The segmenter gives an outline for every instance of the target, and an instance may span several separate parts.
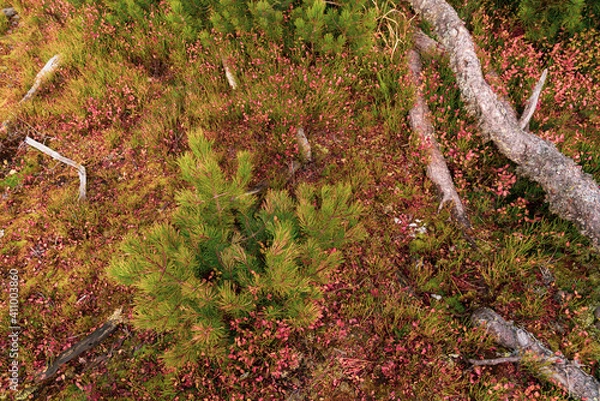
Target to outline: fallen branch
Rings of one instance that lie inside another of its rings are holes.
[[[539,98],[547,77],[547,69],[545,69],[542,74],[539,80],[533,89],[530,97],[527,102],[524,110],[519,120],[519,124],[522,129],[527,131],[529,122],[533,115],[539,102]],[[432,54],[438,56],[443,56],[445,53],[443,46],[420,30],[415,30],[414,39],[415,46],[421,54]],[[511,107],[507,100],[500,96],[499,100],[509,108]],[[498,76],[492,72],[491,74],[496,77]]]
[[[50,368],[36,378],[36,382],[41,382],[51,377],[56,374],[61,366],[97,345],[103,341],[117,329],[118,325],[124,321],[122,314],[122,308],[118,308],[112,315],[103,325],[78,343],[71,347],[60,355]]]
[[[482,74],[480,63],[476,55],[473,42],[468,31],[452,7],[442,0],[410,0],[413,8],[431,24],[450,58],[450,64],[456,76],[459,89],[466,104],[468,112],[478,119],[484,135],[490,138],[503,154],[519,166],[518,172],[540,184],[546,193],[546,199],[552,212],[567,220],[573,222],[581,233],[589,238],[596,249],[600,249],[600,190],[597,183],[572,160],[559,152],[553,144],[523,130],[512,107],[500,100],[485,81]]]
[[[415,29],[413,36],[414,45],[421,54],[431,54],[440,55],[444,54],[444,49],[442,45],[438,42],[427,35],[420,29]]]
[[[38,90],[41,85],[49,75],[53,73],[57,69],[60,64],[60,55],[58,54],[53,56],[38,73],[35,78],[34,83],[26,94],[20,101],[20,104],[32,98]]]
[[[431,113],[424,99],[421,89],[421,62],[418,53],[414,50],[409,50],[408,57],[408,64],[416,90],[415,95],[415,103],[413,107],[409,112],[409,117],[411,128],[418,135],[420,142],[426,149],[429,159],[427,165],[427,175],[431,181],[435,184],[442,195],[442,199],[438,208],[438,213],[446,202],[452,202],[452,213],[455,219],[467,230],[471,227],[462,203],[457,193],[449,170],[436,140],[434,128],[431,122],[430,117]]]
[[[25,143],[48,155],[57,160],[68,165],[77,169],[79,176],[80,181],[79,192],[79,200],[85,200],[86,196],[86,170],[83,165],[79,164],[72,160],[61,155],[57,152],[53,150],[39,142],[29,137],[25,137]]]
[[[512,350],[520,356],[537,363],[538,371],[542,377],[555,383],[568,392],[570,396],[587,400],[600,400],[600,383],[592,376],[584,372],[576,362],[571,362],[559,352],[554,352],[546,347],[530,333],[523,329],[517,327],[505,320],[493,310],[488,308],[480,308],[474,312],[471,319],[475,325],[484,328],[487,333],[493,337],[496,342],[502,346]]]

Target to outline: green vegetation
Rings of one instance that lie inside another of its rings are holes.
[[[423,153],[413,137],[406,117],[414,99],[404,55],[411,46],[410,26],[418,20],[409,8],[390,1],[278,1],[22,0],[13,5],[19,12],[19,23],[0,39],[0,121],[10,120],[9,129],[0,131],[0,253],[2,264],[20,269],[21,377],[26,385],[66,348],[102,324],[115,308],[124,306],[129,322],[102,344],[60,369],[61,378],[41,389],[38,398],[147,400],[166,399],[325,399],[568,400],[568,395],[515,364],[472,368],[468,358],[492,358],[505,352],[469,323],[469,316],[478,306],[489,306],[599,377],[600,331],[593,312],[600,303],[600,258],[572,225],[551,215],[539,186],[519,176],[517,168],[479,135],[479,126],[466,114],[447,60],[435,56],[424,59],[424,90],[442,150],[473,225],[474,248],[444,209],[439,212],[435,190],[425,176]],[[551,2],[572,12],[555,17],[549,9],[535,13],[526,25],[521,7],[539,7],[540,2],[471,1],[460,10],[476,40],[486,77],[519,111],[544,67],[550,76],[530,126],[532,132],[552,142],[599,181],[600,126],[600,42],[590,13],[594,2]],[[88,202],[77,202],[78,177],[70,168],[19,144],[27,134],[88,168]],[[30,103],[18,104],[45,62],[59,52],[64,63]],[[295,134],[303,126],[312,147],[313,161],[290,173],[301,158]],[[234,91],[225,78],[223,63],[230,67],[239,85]],[[0,298],[0,323],[8,328],[6,298]]]
[[[261,208],[247,187],[252,177],[249,153],[238,153],[238,166],[234,178],[226,180],[209,143],[200,132],[189,137],[191,151],[179,160],[183,178],[193,186],[193,190],[184,190],[177,195],[178,208],[174,211],[172,224],[165,223],[154,226],[142,238],[132,237],[122,247],[124,254],[114,262],[109,273],[121,283],[137,288],[134,325],[139,328],[173,332],[175,345],[164,358],[171,364],[182,365],[205,356],[223,360],[236,333],[230,332],[229,321],[253,315],[287,322],[293,327],[307,327],[317,321],[320,313],[315,301],[322,295],[319,287],[342,261],[340,248],[361,238],[363,234],[357,219],[362,208],[350,202],[350,187],[345,185],[325,186],[318,190],[304,183],[297,188],[295,201],[284,191],[268,191]]]

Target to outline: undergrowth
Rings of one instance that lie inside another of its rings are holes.
[[[136,292],[109,279],[106,270],[125,237],[151,241],[152,227],[171,227],[169,234],[183,235],[171,226],[181,210],[180,157],[195,146],[192,133],[202,130],[220,159],[224,177],[236,176],[235,155],[251,150],[256,170],[247,187],[272,187],[272,194],[297,194],[303,189],[350,182],[365,211],[361,223],[368,234],[362,243],[346,243],[332,254],[344,255],[344,262],[311,285],[310,302],[319,312],[294,327],[279,300],[265,300],[266,292],[257,291],[257,307],[234,320],[232,311],[219,313],[228,364],[189,353],[190,362],[174,370],[160,358],[189,332],[173,330],[158,332],[128,324],[93,350],[64,366],[58,376],[37,393],[40,397],[74,399],[464,399],[492,400],[515,399],[562,400],[568,396],[516,364],[472,368],[468,358],[493,358],[506,352],[471,326],[468,317],[477,306],[492,307],[598,377],[599,335],[594,310],[600,304],[598,256],[572,225],[550,214],[539,186],[519,176],[516,167],[480,136],[476,123],[466,115],[452,73],[444,58],[425,59],[426,96],[444,155],[473,224],[474,249],[443,208],[438,214],[435,190],[425,177],[423,155],[411,136],[406,116],[414,98],[403,57],[411,44],[408,27],[412,12],[386,1],[358,2],[239,2],[231,9],[228,2],[108,2],[23,0],[13,5],[19,12],[20,22],[0,38],[1,120],[10,120],[10,130],[2,130],[0,250],[3,266],[20,269],[20,377],[25,388],[57,356],[95,328],[120,305],[133,322]],[[550,76],[529,129],[551,142],[599,180],[598,32],[592,27],[552,42],[529,41],[515,13],[472,5],[468,20],[489,83],[520,111],[544,67]],[[76,201],[77,175],[67,167],[18,144],[28,134],[88,168],[88,203]],[[63,65],[30,103],[18,105],[44,63],[57,52],[63,56]],[[294,135],[303,126],[313,149],[313,161],[290,177],[290,168],[300,157]],[[270,241],[256,241],[251,252],[262,267]],[[223,61],[232,69],[239,85],[232,91],[224,75]],[[7,298],[2,296],[2,323],[7,323]],[[276,318],[262,319],[271,305]],[[7,336],[1,336],[0,346],[6,349]],[[252,202],[257,211],[266,203]]]

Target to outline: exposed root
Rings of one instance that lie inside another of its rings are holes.
[[[523,329],[517,327],[505,320],[493,310],[488,308],[480,308],[474,312],[471,319],[475,325],[484,328],[487,333],[492,336],[497,343],[513,351],[520,357],[525,357],[532,362],[536,362],[537,370],[540,376],[556,384],[568,392],[570,396],[580,399],[591,400],[600,400],[600,383],[592,376],[582,370],[579,364],[570,361],[560,352],[554,352],[546,347],[530,333]]]

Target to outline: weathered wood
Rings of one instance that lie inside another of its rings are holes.
[[[498,344],[515,352],[518,356],[527,358],[533,362],[538,362],[536,365],[540,376],[556,384],[568,392],[572,396],[584,400],[600,400],[600,383],[592,376],[584,372],[579,364],[570,361],[561,353],[552,351],[545,346],[530,333],[523,329],[517,327],[505,320],[493,310],[488,308],[480,308],[474,312],[471,318],[475,326],[482,327]]]
[[[519,121],[520,125],[520,128],[527,131],[528,129],[529,122],[533,115],[536,109],[539,99],[539,98],[547,77],[547,69],[545,69],[542,74],[539,80],[533,89],[532,94],[528,100],[525,108]]]
[[[222,64],[225,72],[226,78],[230,86],[233,90],[237,89],[238,84],[232,71],[227,60],[223,56],[222,60]]]
[[[51,74],[58,68],[60,64],[61,58],[59,54],[53,56],[38,73],[35,78],[34,82],[32,86],[26,94],[20,101],[20,104],[30,99],[35,95],[39,88],[47,77]]]
[[[414,45],[421,54],[430,54],[441,55],[444,53],[444,49],[442,45],[438,42],[427,35],[420,29],[415,29],[413,36]]]
[[[120,323],[124,321],[122,314],[122,308],[118,308],[104,324],[78,343],[74,345],[60,355],[50,367],[36,378],[36,382],[41,382],[51,377],[57,373],[61,366],[97,345],[103,341],[115,331]]]
[[[312,162],[312,152],[311,147],[309,143],[303,128],[299,127],[296,134],[296,138],[302,162]]]
[[[540,184],[546,193],[546,199],[552,212],[567,220],[573,222],[581,233],[589,238],[596,249],[600,249],[600,190],[597,183],[572,160],[560,153],[554,145],[522,129],[514,111],[506,102],[502,102],[485,81],[481,69],[470,34],[452,7],[442,0],[410,0],[412,7],[430,23],[449,57],[450,65],[456,76],[459,89],[467,107],[467,111],[478,119],[483,133],[493,141],[501,153],[518,165],[518,173]]]
[[[523,359],[521,356],[516,356],[512,357],[506,357],[490,359],[477,360],[473,359],[468,359],[468,362],[475,366],[491,366],[506,363],[512,363],[519,362]]]
[[[1,10],[4,15],[9,19],[14,17],[18,14],[16,10],[12,7],[6,7],[8,8],[4,8]]]
[[[428,157],[427,168],[427,175],[432,182],[436,185],[442,196],[438,211],[448,202],[452,202],[452,213],[455,219],[466,229],[470,229],[470,223],[460,198],[456,190],[451,175],[444,158],[439,148],[435,135],[435,131],[430,119],[431,113],[424,99],[421,89],[422,84],[421,75],[422,68],[419,54],[414,50],[409,50],[408,57],[408,64],[412,77],[415,88],[415,102],[413,107],[409,112],[409,119],[412,130],[418,135],[420,142],[425,149]]]
[[[79,164],[72,160],[61,155],[57,152],[37,141],[29,137],[26,137],[24,142],[29,145],[46,154],[59,161],[77,169],[79,176],[80,181],[79,192],[79,200],[85,200],[86,196],[86,170],[83,165]]]

